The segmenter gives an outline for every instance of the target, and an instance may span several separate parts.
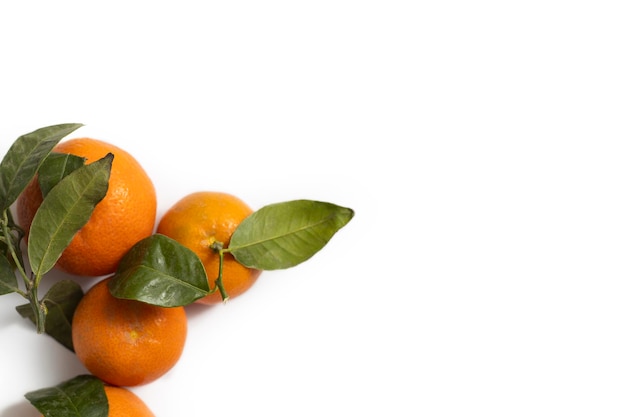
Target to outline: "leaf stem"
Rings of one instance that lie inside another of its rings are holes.
[[[220,250],[218,253],[219,257],[219,268],[218,277],[215,282],[216,285],[220,292],[223,301],[226,302],[229,298],[229,297],[223,285],[223,280],[222,282],[223,274],[224,254],[224,250]]]
[[[23,259],[16,247],[20,245],[20,242],[24,235],[23,231],[14,224],[9,212],[10,209],[5,209],[2,214],[2,231],[3,239],[15,264],[15,266],[25,285],[27,291],[23,291],[18,288],[15,291],[24,298],[28,300],[33,310],[37,332],[40,333],[45,333],[45,320],[47,313],[47,308],[44,303],[39,301],[38,296],[38,289],[39,279],[36,277],[29,277],[25,269]],[[13,232],[18,232],[18,237],[14,236]]]
[[[222,281],[223,273],[224,255],[226,251],[223,246],[223,242],[216,241],[211,244],[210,248],[218,254],[219,258],[219,263],[218,276],[215,281],[216,288],[218,289],[222,298],[223,302],[226,302],[229,298],[229,297],[223,285],[223,279]]]
[[[47,312],[47,308],[42,300],[41,303],[38,298],[38,285],[36,284],[36,280],[33,279],[28,287],[28,298],[34,314],[35,324],[37,329],[37,333],[41,334],[45,332],[45,323]]]
[[[7,209],[3,211],[2,226],[2,232],[5,242],[17,269],[24,283],[27,287],[31,284],[25,270],[23,260],[16,250],[15,246],[20,244],[20,241],[23,235],[22,230],[18,228],[19,238],[15,239],[9,227],[10,218],[8,211],[11,209]],[[25,298],[28,298],[28,294],[18,289],[16,292]]]

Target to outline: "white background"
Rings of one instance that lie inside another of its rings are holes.
[[[197,190],[227,191],[255,207],[298,198],[325,200],[353,208],[357,216],[313,259],[290,270],[266,272],[249,292],[224,306],[189,309],[189,336],[182,359],[171,372],[154,383],[133,389],[159,417],[189,415],[349,416],[623,416],[626,412],[626,196],[626,54],[626,12],[619,1],[276,1],[180,2],[4,2],[0,8],[0,139],[2,155],[17,136],[50,124],[77,122],[87,125],[75,134],[107,140],[132,152],[150,174],[158,190],[159,216],[180,197]],[[13,309],[23,301],[14,294],[0,298],[0,417],[37,415],[22,395],[86,372],[72,354],[46,336],[39,336]]]

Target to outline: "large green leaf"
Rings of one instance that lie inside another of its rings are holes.
[[[0,164],[0,212],[10,207],[24,189],[33,178],[42,162],[60,140],[83,125],[80,124],[62,124],[42,128],[19,137],[8,150]]]
[[[307,260],[325,246],[335,233],[349,222],[354,215],[354,210],[329,203],[309,200],[296,200],[287,202],[273,204],[263,207],[242,221],[233,234],[227,251],[233,254],[236,260],[247,267],[264,270],[284,269],[294,266]]]
[[[45,197],[52,188],[66,176],[75,170],[81,167],[85,164],[86,159],[75,155],[51,152],[43,162],[38,171],[38,180],[42,194]]]
[[[28,255],[32,269],[36,276],[40,277],[54,267],[55,264],[76,233],[87,223],[95,207],[106,195],[112,162],[114,156],[110,153],[103,158],[76,170],[62,180],[52,189],[43,201],[32,222],[28,241]]]
[[[25,396],[34,407],[46,417],[107,417],[109,414],[109,407],[107,398],[104,389],[104,385],[102,381],[95,377],[90,375],[80,375],[58,385],[29,392]]]
[[[18,289],[18,285],[17,280],[14,269],[8,259],[4,256],[0,256],[0,295],[16,292]]]
[[[109,283],[109,289],[116,298],[132,299],[164,307],[171,307],[187,305],[208,294],[209,288],[206,272],[200,260],[194,252],[172,239],[163,235],[156,234],[146,238],[135,244],[122,260],[115,274]]]
[[[73,351],[73,344],[71,330],[71,324],[74,312],[79,302],[82,298],[84,294],[81,286],[72,280],[62,280],[53,285],[43,299],[43,302],[47,309],[44,331],[68,349]],[[36,316],[30,303],[15,307],[21,316],[29,319],[36,324]]]

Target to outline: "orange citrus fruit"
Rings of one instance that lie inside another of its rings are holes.
[[[231,236],[239,224],[254,211],[247,204],[235,196],[226,193],[202,191],[189,194],[173,205],[162,217],[157,227],[157,232],[173,239],[195,252],[204,265],[211,287],[218,276],[219,268],[219,256],[210,246],[217,241],[222,243],[224,248],[228,246]],[[248,268],[237,262],[231,254],[226,253],[224,259],[222,281],[226,292],[231,299],[247,291],[255,282],[262,271]],[[205,304],[217,304],[223,301],[218,290],[202,298],[197,302]]]
[[[108,190],[106,196],[96,207],[89,221],[75,236],[56,264],[58,268],[72,274],[84,276],[97,276],[106,275],[114,272],[121,259],[132,246],[140,240],[152,234],[156,220],[157,201],[155,187],[145,171],[135,158],[120,148],[100,140],[88,138],[76,138],[59,143],[55,148],[54,152],[71,154],[86,158],[88,164],[103,157],[110,152],[114,154]],[[16,209],[18,222],[23,229],[28,232],[34,216],[42,201],[42,195],[36,178],[27,187],[17,200]]]
[[[164,308],[133,300],[118,299],[112,296],[108,287],[109,278],[105,278],[89,289],[79,303],[75,311],[72,322],[72,337],[75,353],[83,365],[95,376],[112,385],[119,386],[133,386],[145,384],[156,380],[170,370],[178,361],[182,354],[187,334],[187,322],[186,313],[183,307]]]
[[[150,410],[144,402],[134,393],[124,388],[104,385],[104,390],[108,401],[109,409],[108,417],[155,417],[154,413]]]

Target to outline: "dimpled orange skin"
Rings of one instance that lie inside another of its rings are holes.
[[[108,417],[155,417],[155,415],[137,395],[130,391],[124,388],[109,386],[105,386],[104,390],[108,401],[109,409]]]
[[[178,361],[182,354],[187,334],[187,322],[186,313],[183,307],[164,308],[137,301],[119,299],[112,296],[108,288],[109,278],[105,278],[89,289],[79,303],[75,311],[72,323],[72,338],[75,352],[78,358],[88,371],[105,382],[117,386],[132,386],[141,385],[154,381],[169,371]]]
[[[105,197],[96,207],[88,223],[78,232],[57,263],[59,269],[78,276],[103,276],[114,272],[124,254],[137,242],[153,233],[156,221],[157,200],[155,187],[145,171],[135,158],[125,151],[104,141],[88,138],[76,138],[59,143],[55,148],[55,152],[72,154],[86,158],[88,163],[96,161],[110,152],[114,154],[114,158],[109,183],[109,188]],[[18,222],[23,229],[28,232],[36,211],[43,200],[38,184],[35,179],[27,187],[17,200],[16,209]]]
[[[184,197],[172,206],[162,217],[157,227],[157,232],[173,239],[190,249],[197,254],[205,267],[211,288],[213,288],[215,280],[218,276],[219,266],[219,255],[209,247],[216,241],[222,242],[226,248],[234,231],[241,222],[254,212],[247,204],[238,198],[226,193],[202,191],[190,194]],[[227,253],[224,258],[222,281],[225,289],[230,299],[239,296],[250,288],[256,281],[262,271],[248,268],[238,263],[232,255]],[[213,305],[223,302],[220,293],[217,291],[200,299],[197,303]]]

